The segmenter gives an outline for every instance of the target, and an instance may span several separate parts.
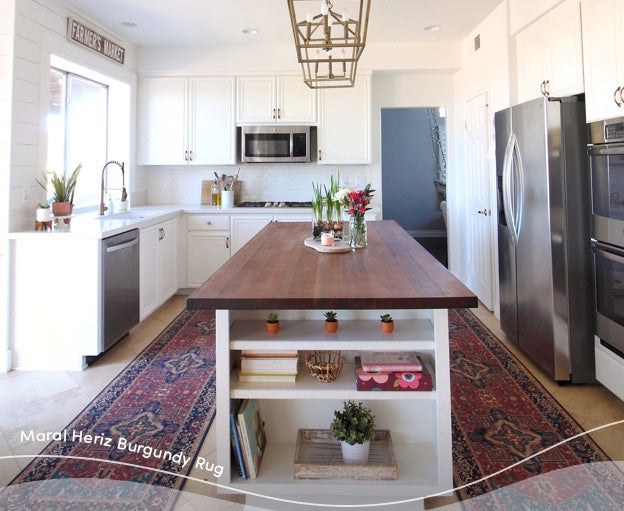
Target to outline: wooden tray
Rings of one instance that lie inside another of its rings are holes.
[[[334,245],[330,246],[322,245],[320,240],[315,240],[314,237],[308,237],[304,241],[305,246],[315,249],[319,252],[326,253],[333,253],[348,252],[352,250],[350,246],[348,241],[342,240],[334,240]]]
[[[396,480],[398,476],[398,468],[393,450],[391,438],[389,430],[375,430],[375,437],[371,443],[368,464],[343,464],[340,442],[334,439],[330,430],[318,429],[298,429],[294,466],[294,479],[331,479]]]

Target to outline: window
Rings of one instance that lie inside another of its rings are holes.
[[[51,67],[50,76],[50,99],[47,123],[48,142],[47,153],[47,171],[68,175],[82,162],[82,168],[77,184],[74,200],[74,204],[79,207],[97,205],[99,202],[101,170],[107,159],[108,131],[108,86],[76,74]],[[111,176],[110,187],[121,189],[121,176]]]

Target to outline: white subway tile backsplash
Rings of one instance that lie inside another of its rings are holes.
[[[203,167],[185,166],[141,166],[137,168],[138,182],[146,185],[147,204],[194,203],[200,204],[202,180],[214,180],[214,173],[232,175],[240,168],[239,179],[241,183],[241,193],[235,199],[237,203],[243,201],[309,201],[312,196],[312,182],[318,182],[329,186],[330,177],[340,171],[341,176],[347,175],[354,180],[359,175],[361,182],[370,182],[371,170],[369,166],[329,166],[315,164],[259,164],[242,164],[238,166]]]

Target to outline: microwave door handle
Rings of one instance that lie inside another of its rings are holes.
[[[294,155],[294,143],[293,141],[294,137],[292,133],[291,133],[289,137],[289,152],[291,159]]]

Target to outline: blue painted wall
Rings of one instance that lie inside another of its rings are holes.
[[[383,200],[382,204],[383,218],[396,220],[407,231],[445,231],[444,216],[439,208],[440,198],[434,183],[437,171],[435,150],[428,116],[426,108],[382,108],[381,113],[381,134],[382,138],[381,151]],[[438,121],[444,126],[445,118]]]

